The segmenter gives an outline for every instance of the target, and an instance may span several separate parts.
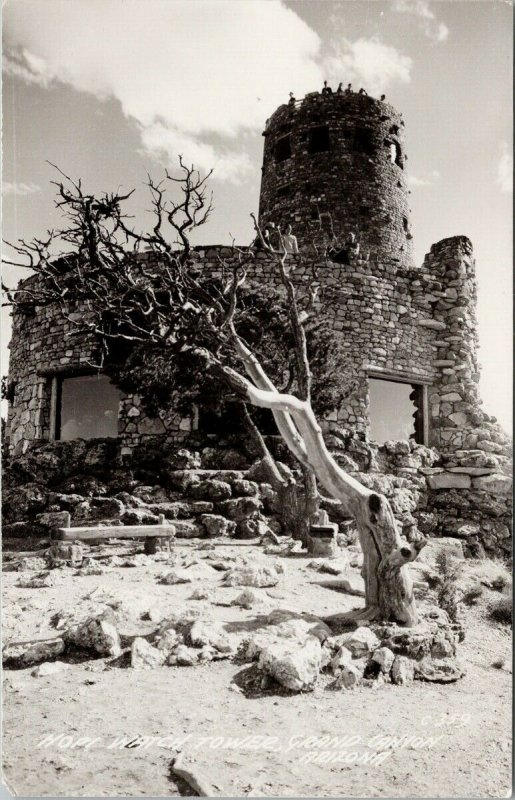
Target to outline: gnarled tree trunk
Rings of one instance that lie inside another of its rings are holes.
[[[253,383],[229,368],[223,368],[226,378],[252,405],[270,409],[288,447],[301,462],[312,469],[318,480],[334,499],[338,499],[355,519],[364,556],[363,571],[366,604],[364,610],[354,615],[359,618],[393,620],[408,625],[415,625],[418,621],[410,575],[406,565],[416,558],[424,542],[412,546],[402,542],[394,515],[386,498],[368,489],[341,469],[326,447],[321,430],[309,402],[277,391],[257,360],[248,350],[242,342],[238,340],[238,352]]]

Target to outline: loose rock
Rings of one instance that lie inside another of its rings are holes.
[[[263,649],[259,657],[258,667],[265,675],[269,675],[286,688],[296,692],[312,690],[317,679],[321,666],[321,646],[319,640],[315,637],[308,637],[303,644],[294,639],[273,644]]]
[[[163,664],[166,658],[166,653],[161,649],[154,647],[142,638],[135,638],[132,643],[131,650],[131,666],[136,669],[152,669]]]

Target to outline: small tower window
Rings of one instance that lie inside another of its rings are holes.
[[[309,132],[308,153],[312,154],[327,151],[330,149],[330,143],[329,128],[326,126],[318,126],[311,129]]]
[[[376,151],[373,141],[372,130],[365,128],[357,128],[354,133],[353,142],[352,146],[354,151],[363,153],[370,156],[374,155]]]
[[[291,196],[293,188],[291,183],[282,186],[277,189],[276,195],[279,199],[280,198]]]
[[[290,136],[290,135],[279,138],[275,144],[275,160],[278,162],[291,158],[292,154]]]

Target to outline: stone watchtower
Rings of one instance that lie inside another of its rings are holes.
[[[405,172],[404,123],[401,116],[391,105],[363,94],[342,92],[329,94],[310,93],[301,101],[292,101],[279,107],[266,123],[260,202],[260,224],[272,222],[284,229],[290,223],[301,247],[332,237],[332,230],[341,243],[351,231],[356,233],[362,253],[379,262],[385,258],[406,267],[412,266],[412,253],[407,182]]]

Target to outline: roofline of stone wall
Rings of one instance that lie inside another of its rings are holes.
[[[425,255],[424,260],[420,266],[413,267],[395,263],[392,259],[375,260],[368,262],[370,266],[383,264],[403,274],[410,273],[417,274],[422,268],[426,266],[425,261],[428,257],[453,244],[457,246],[464,246],[472,255],[473,245],[470,239],[464,235],[457,235],[442,239],[431,245],[429,252]],[[213,256],[223,255],[228,257],[234,255],[238,249],[243,249],[249,245],[204,244],[192,246],[191,251],[195,253],[201,253],[209,259],[210,251],[214,251]],[[18,289],[38,280],[38,274],[36,272],[21,280],[17,284]],[[153,251],[149,250],[131,254],[138,260],[145,261],[154,255]],[[321,258],[315,265],[317,269],[331,269],[332,262]],[[288,263],[301,264],[302,252],[298,255],[288,254]],[[268,260],[273,255],[262,251],[256,251],[257,260]],[[369,271],[362,270],[363,264],[358,261],[355,266],[358,271],[362,271],[367,275]],[[350,265],[349,270],[353,270],[354,265]],[[182,252],[177,249],[177,253]]]
[[[321,92],[312,92],[307,94],[302,98],[296,99],[294,104],[286,103],[280,105],[275,110],[266,120],[263,135],[266,135],[269,126],[275,118],[284,114],[285,109],[293,111],[299,110],[302,106],[322,100],[323,102],[356,100],[354,99],[359,98],[358,102],[368,103],[370,105],[374,105],[385,112],[396,117],[403,122],[403,115],[391,104],[376,98],[368,94],[360,95],[359,91],[353,91],[346,93],[344,89],[340,94],[333,90],[330,94],[325,95]]]

